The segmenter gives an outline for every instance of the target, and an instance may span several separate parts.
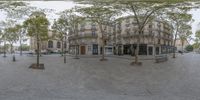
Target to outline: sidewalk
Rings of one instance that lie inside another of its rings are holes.
[[[111,58],[109,57],[124,59],[131,59],[129,60],[134,59],[136,58],[134,56],[126,55],[114,55],[108,54],[110,55],[105,55],[105,57]],[[153,60],[156,58],[152,55],[153,56],[147,55],[149,56],[145,55],[139,55],[139,60]],[[78,55],[78,57],[83,58],[101,58],[101,55]],[[69,56],[73,57],[76,55],[68,54],[66,55]],[[167,54],[169,59],[170,56],[173,56],[171,54]]]

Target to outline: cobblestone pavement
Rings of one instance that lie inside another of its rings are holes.
[[[82,58],[78,60],[70,56],[67,57],[67,62],[65,65],[63,62],[63,58],[58,55],[47,55],[41,57],[41,62],[45,64],[45,70],[34,70],[28,68],[32,63],[36,61],[36,57],[24,56],[17,56],[17,62],[11,62],[11,56],[4,58],[0,54],[0,100],[200,100],[200,54],[188,53],[189,54],[180,55],[175,59],[170,58],[169,61],[161,63],[156,63],[152,60],[140,60],[143,62],[143,66],[138,66],[138,67],[130,65],[130,59],[125,59],[114,57],[107,57],[109,61],[100,62],[98,57],[96,58]]]

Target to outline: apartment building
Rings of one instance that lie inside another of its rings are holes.
[[[138,27],[136,21],[134,17],[126,17],[116,20],[114,31],[114,39],[113,37],[114,44],[114,48],[115,54],[124,55],[134,55],[134,50],[135,52],[138,41],[139,36],[140,37],[139,54],[140,55],[156,55],[161,54],[168,53],[172,52],[174,48],[173,49],[172,43],[173,41],[172,26],[170,26],[167,22],[159,20],[153,20],[146,24],[143,30],[141,35],[139,35],[138,31]]]
[[[73,32],[69,32],[67,39],[67,44],[64,45],[71,54],[75,54],[76,53],[80,55],[98,55],[102,54],[102,50],[104,49],[105,50],[105,54],[128,55],[134,55],[138,41],[138,39],[140,36],[139,55],[157,55],[162,54],[169,53],[173,52],[174,48],[172,45],[173,43],[172,25],[171,27],[167,22],[160,20],[153,20],[147,23],[142,32],[143,33],[139,35],[138,31],[138,27],[135,20],[134,21],[134,17],[125,17],[116,20],[115,23],[103,26],[104,34],[102,34],[97,23],[93,22],[92,20],[88,18],[78,24],[77,29],[78,32],[74,34]],[[43,43],[41,43],[41,48],[42,50],[53,51],[61,51],[61,43],[60,39],[50,39],[47,41],[43,41]],[[33,49],[37,46],[32,37],[31,42],[31,48]],[[52,34],[56,34],[50,31],[48,36],[52,36]],[[105,48],[102,48],[103,44],[104,42],[105,44]],[[104,41],[102,41],[102,36],[104,39]]]
[[[103,28],[105,32],[105,34],[102,34],[99,28],[98,24],[92,21],[90,21],[92,20],[88,18],[78,24],[78,32],[75,34],[74,34],[71,32],[69,32],[69,38],[68,36],[69,46],[69,51],[71,54],[75,54],[77,51],[77,54],[84,55],[97,55],[102,54],[102,49],[103,51],[102,44],[103,44],[102,37],[104,38],[105,46],[105,53],[108,54],[112,54],[113,52],[113,48],[111,39],[109,39],[111,34],[113,30],[112,25],[107,26],[103,26]]]
[[[48,34],[49,39],[45,41],[41,41],[40,46],[41,51],[44,52],[50,52],[48,53],[53,52],[58,52],[58,53],[62,51],[62,45],[64,48],[68,47],[68,42],[62,42],[61,39],[53,37],[54,36],[56,35],[54,34],[58,34],[51,31],[49,31]],[[36,40],[35,38],[31,37],[30,40],[30,49],[34,51],[35,51],[37,47]]]

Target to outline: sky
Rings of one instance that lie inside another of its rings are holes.
[[[52,9],[55,10],[51,13],[47,14],[47,18],[51,21],[49,22],[53,22],[53,20],[58,18],[59,16],[55,13],[58,13],[65,10],[65,9],[69,9],[77,5],[74,3],[72,2],[74,1],[25,1],[27,2],[32,6],[44,9],[44,8],[48,9]],[[194,38],[194,35],[195,31],[199,28],[200,30],[200,25],[197,24],[200,23],[200,9],[196,9],[198,10],[193,10],[188,13],[191,13],[193,15],[193,19],[195,20],[192,24],[192,28],[193,36]],[[3,12],[0,12],[0,21],[3,20],[5,20],[5,16]]]

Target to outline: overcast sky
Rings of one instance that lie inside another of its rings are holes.
[[[71,1],[31,1],[27,2],[31,4],[30,5],[35,7],[42,8],[52,9],[55,11],[53,12],[52,13],[47,15],[49,20],[52,22],[54,18],[55,19],[58,18],[58,14],[57,16],[56,13],[60,12],[66,9],[69,9],[75,6],[75,4]],[[200,9],[197,10],[193,10],[189,13],[193,14],[193,18],[195,21],[192,25],[192,30],[194,34],[197,28],[197,26],[200,21]],[[5,15],[1,12],[0,13],[0,20],[4,20],[5,19]]]

